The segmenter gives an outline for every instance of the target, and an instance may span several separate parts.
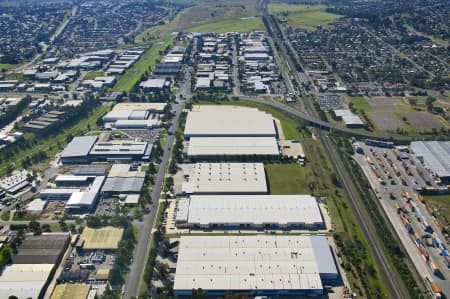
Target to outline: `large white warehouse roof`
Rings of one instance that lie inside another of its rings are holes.
[[[197,157],[220,156],[279,156],[279,149],[275,137],[192,137],[189,142],[188,149],[188,156],[193,158]]]
[[[424,141],[411,142],[411,148],[415,155],[420,158],[428,169],[434,174],[442,178],[450,177],[450,141],[442,142],[436,141],[422,142]]]
[[[179,201],[188,201],[189,204],[179,204],[176,219],[177,226],[200,227],[208,227],[216,225],[220,227],[239,227],[240,225],[254,227],[262,227],[265,225],[280,227],[319,228],[323,228],[323,219],[317,202],[315,198],[309,195],[193,195],[188,199],[182,199]]]
[[[7,298],[12,295],[16,296],[19,298],[38,298],[42,295],[41,292],[54,266],[53,264],[12,264],[14,265],[7,266],[0,277],[0,298]]]
[[[239,137],[251,137],[260,136],[273,137],[277,136],[274,121],[271,115],[254,108],[231,106],[209,106],[202,106],[196,107],[188,114],[184,133],[186,138],[195,137]]]
[[[188,182],[183,183],[182,190],[184,193],[191,194],[261,194],[267,193],[267,186],[263,163],[197,163],[190,166]]]
[[[312,295],[313,294],[319,295],[323,293],[323,289],[318,261],[321,257],[317,256],[315,247],[310,236],[279,236],[258,235],[254,236],[181,236],[174,286],[175,293],[183,295],[189,295],[193,289],[200,289],[206,290],[210,293],[219,294],[227,291],[256,292],[260,294],[277,292],[284,293]],[[331,256],[330,248],[326,244],[327,255]]]

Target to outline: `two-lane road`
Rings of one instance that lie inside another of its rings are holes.
[[[139,230],[139,237],[134,256],[127,278],[124,288],[122,298],[130,298],[139,295],[139,289],[146,263],[152,238],[152,230],[155,220],[156,214],[163,185],[170,159],[173,145],[175,141],[175,134],[168,134],[167,138],[163,147],[164,152],[159,167],[158,172],[155,178],[152,193],[151,192],[152,203],[150,207],[150,213],[143,217],[143,224]],[[185,71],[185,76],[176,97],[176,102],[173,106],[173,110],[175,114],[171,125],[168,132],[175,132],[179,124],[179,119],[185,104],[184,99],[190,87],[190,76],[191,68],[187,67]],[[184,98],[180,97],[181,94]]]

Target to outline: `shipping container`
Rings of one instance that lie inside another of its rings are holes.
[[[431,287],[434,293],[442,293],[442,291],[440,287],[437,283],[433,283],[432,282]]]
[[[408,203],[411,199],[411,197],[409,193],[407,192],[405,192],[404,195],[405,197],[408,201]]]
[[[444,258],[444,263],[449,269],[450,267],[450,256],[446,256],[442,257]]]
[[[425,201],[425,199],[423,195],[418,195],[418,198],[420,202],[424,203]]]
[[[423,217],[422,219],[422,226],[425,232],[426,230],[426,232],[429,231],[431,229],[429,225],[425,219]]]

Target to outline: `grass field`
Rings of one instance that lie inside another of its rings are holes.
[[[2,72],[10,69],[16,67],[20,66],[19,65],[11,64],[0,64],[0,73],[2,73]]]
[[[433,127],[437,128],[450,126],[448,121],[426,112],[425,97],[378,97],[366,98],[359,96],[354,97],[346,96],[347,102],[351,103],[359,116],[365,121],[363,111],[374,126],[374,132],[381,134],[400,134],[396,129],[385,131],[383,130],[391,127],[393,128],[401,126],[406,134],[412,135],[420,133],[423,131],[431,132]],[[392,117],[392,121],[388,120]]]
[[[220,33],[231,32],[249,32],[255,30],[264,30],[264,25],[261,17],[250,17],[252,18],[235,19],[231,19],[214,22],[208,23],[187,28],[187,32],[216,32]]]
[[[86,118],[80,121],[75,125],[69,128],[68,128],[56,135],[49,136],[43,140],[39,140],[33,147],[17,152],[6,160],[2,160],[0,164],[0,176],[6,175],[9,166],[11,166],[15,169],[22,169],[22,160],[33,155],[41,151],[46,152],[49,159],[53,158],[55,154],[59,151],[58,145],[63,146],[67,143],[67,138],[70,136],[74,136],[86,133],[88,124],[94,131],[97,127],[96,122],[98,118],[104,115],[109,110],[109,106],[98,106],[92,110]],[[34,135],[27,133],[24,138],[33,138]],[[39,165],[34,165],[33,168],[39,168]]]
[[[170,22],[164,25],[150,28],[144,31],[135,38],[135,43],[145,43],[155,38],[160,38],[176,31],[183,31],[187,30],[191,32],[196,31],[205,31],[209,32],[217,30],[221,32],[232,31],[237,31],[236,28],[252,28],[259,25],[261,21],[250,19],[244,20],[244,18],[260,16],[256,6],[256,2],[251,0],[227,0],[218,2],[204,1],[201,0],[190,3],[194,5],[183,10]],[[235,21],[240,26],[233,24]],[[200,26],[206,24],[207,27]],[[217,21],[218,25],[215,24]]]
[[[270,12],[276,15],[278,19],[284,21],[283,24],[289,27],[297,28],[314,29],[319,25],[326,26],[330,23],[340,18],[342,16],[326,12],[326,5],[300,5],[278,4],[270,4],[269,6]]]
[[[112,89],[112,91],[124,91],[129,92],[140,80],[142,75],[149,70],[150,67],[154,67],[157,61],[160,57],[160,51],[164,51],[168,47],[173,44],[176,36],[172,35],[159,40],[155,40],[151,48],[147,50],[137,62],[123,75],[119,76],[115,85]]]
[[[100,71],[90,71],[92,72],[88,72],[84,78],[85,80],[89,80],[93,79],[97,77],[100,77],[105,75],[105,73]]]
[[[310,194],[311,192],[309,187],[312,180],[311,166],[310,165],[302,167],[297,163],[290,163],[288,164],[266,164],[265,168],[268,180],[270,190],[270,194],[290,194]]]
[[[428,205],[429,203],[433,209],[437,215],[436,214],[437,217],[442,223],[443,224],[448,227],[450,224],[450,195],[436,195],[432,196],[425,196],[425,199]]]

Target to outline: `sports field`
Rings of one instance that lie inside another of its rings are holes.
[[[84,244],[83,249],[91,250],[96,249],[110,250],[111,249],[117,249],[120,241],[122,237],[124,230],[121,228],[117,228],[109,226],[101,228],[97,229],[94,229],[86,227],[83,232],[80,238],[84,240]]]
[[[269,7],[270,12],[278,17],[279,20],[283,22],[286,26],[296,28],[315,29],[317,25],[325,26],[334,21],[340,18],[342,16],[335,14],[326,12],[326,5],[300,5],[278,4],[270,4]]]

